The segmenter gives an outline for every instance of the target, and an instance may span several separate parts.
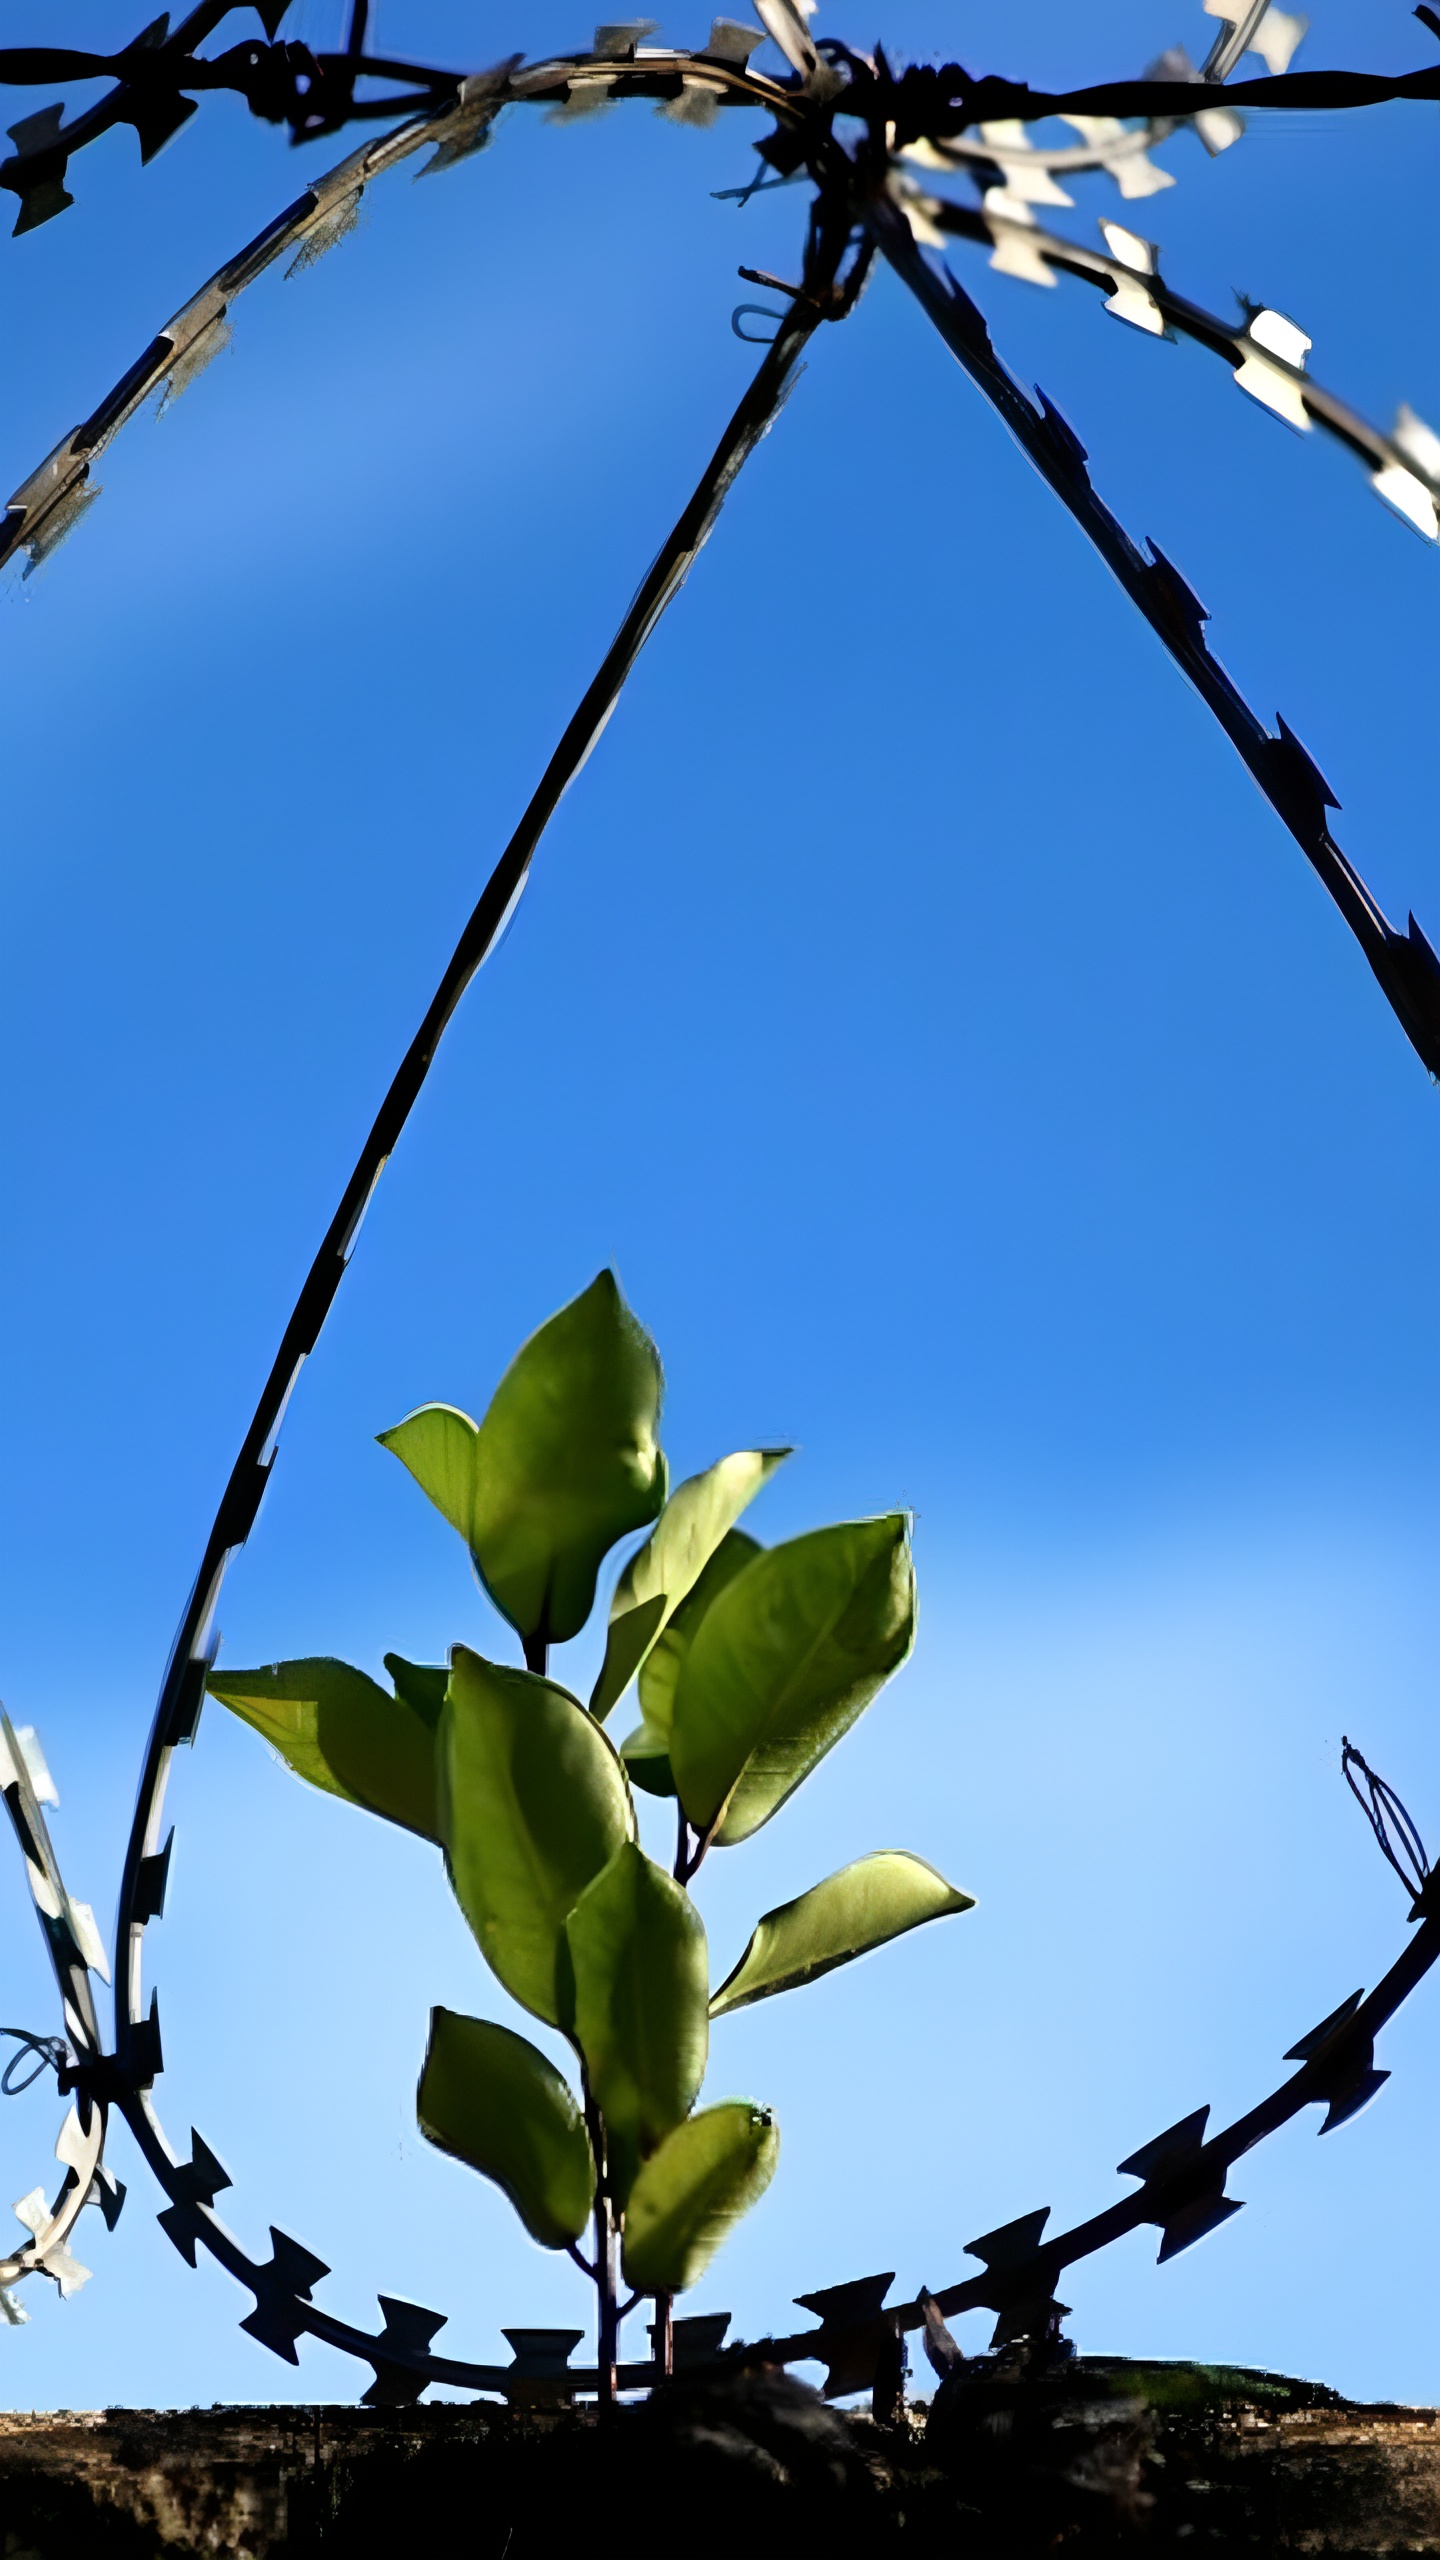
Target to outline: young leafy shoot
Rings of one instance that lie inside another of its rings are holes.
[[[559,1966],[567,1917],[584,1891],[634,1831],[633,1805],[620,1760],[599,1726],[568,1692],[538,1675],[490,1663],[461,1645],[454,1649],[440,1736],[441,1818],[452,1885],[482,1953],[505,1987],[529,2012],[554,2026],[561,2023],[566,1997]]]
[[[669,1756],[682,1807],[695,1830],[725,1847],[742,1841],[767,1822],[847,1730],[909,1653],[914,1638],[915,1596],[906,1515],[898,1513],[809,1532],[751,1560],[706,1611],[680,1667],[673,1704]]]
[[[590,1703],[592,1713],[603,1721],[638,1671],[670,1619],[685,1600],[738,1517],[791,1450],[763,1449],[732,1453],[702,1473],[684,1481],[670,1497],[650,1537],[623,1570],[612,1601],[606,1652]]]
[[[595,2162],[579,2104],[564,2078],[528,2040],[501,2026],[436,2007],[431,2014],[430,2040],[416,2098],[418,2122],[427,2139],[500,2185],[532,2237],[548,2249],[562,2249],[579,2239],[590,2217],[596,2185]]]
[[[772,2179],[779,2153],[779,2134],[770,2112],[743,2101],[727,2101],[703,2111],[675,2129],[642,2168],[631,2192],[625,2223],[622,2273],[638,2291],[679,2293],[695,2285],[738,2220],[758,2201]]]
[[[264,1737],[294,1772],[317,1787],[435,1841],[440,1839],[436,1778],[436,1733],[447,1674],[442,1669],[411,1665],[394,1656],[385,1657],[397,1691],[393,1697],[361,1670],[331,1658],[306,1658],[254,1670],[221,1668],[210,1673],[207,1690]]]
[[[716,1597],[753,1557],[764,1551],[759,1542],[743,1530],[731,1529],[718,1545],[689,1594],[665,1626],[644,1661],[639,1674],[638,1691],[643,1721],[621,1744],[621,1754],[634,1785],[656,1796],[673,1797],[676,1790],[668,1756],[675,1688],[682,1663],[699,1624]]]
[[[597,2287],[599,2394],[613,2399],[619,2368],[616,2259],[637,2296],[686,2291],[773,2177],[780,2140],[771,2112],[743,2099],[697,2111],[713,2018],[803,1984],[971,1901],[917,1857],[891,1850],[860,1859],[761,1919],[739,1963],[711,1997],[705,1927],[686,1887],[709,1846],[741,1842],[771,1818],[909,1654],[916,1617],[905,1516],[838,1523],[767,1550],[734,1523],[789,1451],[740,1449],[665,1495],[665,1462],[656,1438],[662,1381],[658,1354],[607,1271],[522,1346],[478,1425],[453,1407],[430,1404],[381,1437],[466,1541],[483,1585],[522,1639],[526,1668],[502,1666],[456,1644],[447,1670],[386,1655],[393,1695],[363,1672],[326,1657],[210,1674],[209,1689],[311,1783],[439,1843],[454,1892],[488,1966],[521,2007],[566,2036],[579,2066],[579,2093],[528,2039],[498,2024],[436,2007],[416,2100],[425,2138],[500,2187],[534,2240],[575,2255]],[[548,1676],[549,1648],[578,1634],[592,1610],[600,1564],[617,1539],[655,1524],[618,1579],[590,1708]],[[674,1876],[640,1847],[632,1784],[680,1803]],[[616,1751],[603,1722],[633,1681],[643,1720]],[[593,2223],[593,2258],[577,2246]]]
[[[477,1573],[496,1606],[529,1646],[564,1642],[579,1632],[591,1612],[600,1563],[618,1539],[656,1519],[665,1496],[665,1462],[655,1437],[663,1383],[656,1346],[625,1303],[612,1273],[603,1270],[591,1286],[538,1330],[510,1363],[479,1426],[450,1405],[426,1405],[378,1439],[402,1461],[470,1549]]]
[[[574,1986],[571,2031],[583,2054],[588,2086],[606,2124],[608,2178],[616,2201],[623,2209],[642,2158],[690,2114],[704,2076],[708,2050],[708,1960],[704,1924],[686,1892],[633,1842],[626,1842],[580,1897],[565,1924]]]
[[[740,1961],[710,2001],[712,2018],[809,1982],[927,1922],[974,1908],[974,1898],[951,1886],[924,1861],[908,1852],[884,1851],[856,1860],[793,1900],[763,1915]]]

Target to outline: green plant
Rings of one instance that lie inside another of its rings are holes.
[[[859,1860],[761,1919],[739,1961],[712,1996],[704,1925],[687,1889],[709,1850],[737,1845],[769,1821],[910,1653],[916,1620],[906,1516],[835,1523],[767,1550],[734,1524],[788,1450],[741,1450],[667,1494],[667,1468],[656,1437],[663,1380],[656,1348],[605,1272],[522,1346],[478,1426],[455,1408],[429,1404],[380,1437],[467,1543],[479,1581],[521,1639],[525,1668],[497,1664],[458,1644],[445,1668],[385,1656],[392,1692],[335,1658],[212,1672],[208,1687],[308,1781],[435,1841],[481,1953],[518,2005],[567,2037],[577,2059],[580,2097],[534,2044],[502,2025],[436,2008],[416,2103],[425,2136],[499,2185],[540,2245],[569,2251],[597,2286],[601,2391],[613,2396],[619,2320],[653,2295],[664,2364],[672,2297],[697,2281],[727,2231],[769,2185],[779,2148],[771,2112],[735,2098],[696,2110],[714,2017],[803,1983],[971,1900],[912,1854],[888,1850]],[[617,1580],[602,1664],[588,1707],[548,1676],[549,1651],[587,1624],[602,1561],[619,1539],[650,1529]],[[677,1838],[670,1872],[639,1845],[635,1791],[676,1802]],[[642,1722],[617,1749],[603,1724],[634,1680]],[[618,2303],[616,2255],[632,2298]],[[578,2245],[593,2221],[593,2259]]]

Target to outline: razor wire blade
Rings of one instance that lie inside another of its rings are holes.
[[[367,184],[430,143],[435,148],[421,175],[454,165],[485,146],[505,105],[544,102],[562,120],[611,106],[619,95],[680,85],[661,110],[691,124],[709,122],[720,102],[766,105],[779,116],[794,110],[786,90],[749,72],[749,56],[768,31],[809,88],[825,66],[791,0],[764,0],[764,30],[717,18],[703,55],[645,46],[650,21],[600,27],[592,54],[525,67],[518,55],[482,74],[454,78],[452,93],[318,178],[169,319],[94,410],[11,495],[0,523],[0,564],[24,550],[27,576],[59,546],[100,492],[92,467],[123,425],[157,392],[163,411],[229,341],[232,302],[289,250],[288,275],[309,264],[352,228]],[[1130,199],[1175,183],[1146,156],[1185,122],[1207,139],[1206,120],[1232,113],[1208,108],[1182,118],[1062,117],[1083,139],[1065,149],[1030,141],[1022,119],[981,120],[973,141],[965,133],[896,143],[890,186],[922,244],[939,247],[952,235],[990,242],[992,269],[1025,281],[1052,286],[1059,271],[1109,285],[1107,312],[1153,335],[1182,334],[1229,358],[1239,387],[1302,433],[1317,423],[1364,458],[1380,498],[1427,539],[1440,542],[1440,438],[1405,404],[1387,437],[1306,375],[1310,339],[1281,313],[1251,305],[1238,331],[1171,291],[1160,280],[1158,248],[1116,222],[1101,221],[1107,256],[1038,227],[1034,205],[1074,203],[1056,181],[1058,173],[1105,169]],[[1152,70],[1175,85],[1219,85],[1251,44],[1273,72],[1284,72],[1306,23],[1272,7],[1253,5],[1233,23],[1219,0],[1204,0],[1222,28],[1201,72],[1175,47]],[[924,191],[909,174],[915,168],[972,176],[981,189],[980,212]]]
[[[91,1907],[72,1898],[64,1884],[41,1806],[59,1801],[33,1728],[16,1729],[0,1708],[0,1789],[25,1864],[27,1880],[60,1996],[63,2038],[55,2040],[55,2059],[62,2088],[79,2092],[63,2121],[54,2151],[65,2175],[53,2201],[42,2183],[16,2202],[14,2212],[31,2237],[0,2259],[0,2297],[28,2275],[43,2274],[55,2282],[63,2298],[72,2295],[91,2274],[70,2249],[80,2214],[89,2203],[99,2204],[112,2229],[126,2192],[104,2163],[108,2102],[89,2082],[104,2053],[92,1986],[92,1976],[109,1983],[110,1970]],[[11,2320],[26,2317],[11,2298],[0,2306]],[[27,2042],[48,2047],[49,2040],[30,2037]]]

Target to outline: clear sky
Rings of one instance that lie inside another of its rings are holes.
[[[610,1261],[665,1355],[673,1473],[755,1441],[799,1446],[752,1520],[772,1540],[828,1519],[913,1505],[922,1630],[912,1665],[782,1818],[699,1886],[721,1974],[760,1912],[870,1847],[913,1847],[980,1898],[976,1911],[717,2029],[708,2092],[773,2103],[784,2141],[776,2185],[687,2307],[783,2327],[792,2294],[885,2266],[907,2292],[972,2273],[965,2240],[1044,2202],[1060,2225],[1128,2190],[1113,2164],[1207,2098],[1221,2122],[1274,2085],[1286,2047],[1401,1949],[1406,1906],[1339,1780],[1348,1730],[1437,1838],[1437,1099],[1336,913],[1216,729],[896,282],[882,273],[847,326],[826,332],[546,842],[511,936],[457,1017],[289,1417],[274,1486],[222,1606],[226,1658],[511,1648],[449,1533],[373,1436],[429,1397],[479,1412],[519,1339]],[[237,306],[234,345],[162,420],[137,419],[101,465],[105,496],[43,573],[0,594],[8,683],[3,969],[3,1693],[50,1755],[66,1879],[108,1925],[153,1693],[214,1505],[296,1288],[372,1111],[498,847],[756,360],[731,334],[739,261],[795,274],[804,194],[715,202],[753,169],[747,116],[697,135],[635,106],[569,129],[514,111],[489,151],[442,180],[378,184],[353,238],[291,283],[274,271]],[[149,1936],[167,2057],[157,2101],[177,2144],[194,2123],[233,2174],[226,2217],[260,2251],[274,2221],[333,2266],[319,2299],[372,2325],[376,2290],[447,2310],[453,2352],[502,2355],[499,2326],[587,2320],[583,2280],[524,2240],[499,2194],[425,2149],[412,2097],[432,2002],[511,2019],[423,1845],[304,1790],[214,1704],[171,1793],[178,1833],[166,1919]],[[1116,326],[1078,284],[1037,291],[956,248],[1003,355],[1068,415],[1120,520],[1157,540],[1212,609],[1211,643],[1264,717],[1282,709],[1344,803],[1336,833],[1392,917],[1440,930],[1435,724],[1438,558],[1375,500],[1351,457],[1252,405],[1212,357]],[[1245,2214],[1164,2270],[1143,2233],[1067,2280],[1083,2347],[1263,2363],[1366,2393],[1435,2401],[1439,1982],[1383,2037],[1378,2103],[1320,2146],[1309,2114],[1231,2178]],[[1242,289],[1304,325],[1316,375],[1384,426],[1402,398],[1440,426],[1434,106],[1262,124],[1216,162],[1182,136],[1160,155],[1179,183],[1135,208],[1086,177],[1059,228],[1118,215],[1162,242],[1169,281],[1219,311]],[[302,151],[215,99],[148,171],[120,131],[73,164],[74,210],[4,249],[7,490],[85,416],[158,325],[347,142]],[[85,2216],[90,2284],[69,2303],[31,2282],[27,2328],[0,2331],[0,2402],[20,2406],[354,2397],[367,2374],[310,2343],[292,2370],[237,2330],[249,2300],[210,2264],[192,2274],[155,2226],[159,2197],[121,2129],[113,2159],[132,2192],[115,2236]],[[1051,83],[1122,74],[1215,32],[1195,0],[886,0],[849,19],[835,0],[821,29]],[[465,64],[588,41],[591,22],[548,1],[379,0],[380,43]],[[1316,0],[1300,65],[1409,66],[1432,46],[1400,0]],[[18,1860],[0,1850],[3,2022],[56,2024]],[[5,2205],[50,2171],[54,2087],[0,2108]],[[76,3],[47,34],[114,40],[114,10]],[[341,0],[304,0],[294,31],[333,42]]]

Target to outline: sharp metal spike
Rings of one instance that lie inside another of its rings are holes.
[[[180,2167],[176,2174],[193,2200],[211,2204],[218,2193],[232,2185],[233,2181],[223,2165],[197,2131],[192,2126],[192,2154],[190,2162]]]
[[[1086,469],[1088,458],[1087,450],[1067,421],[1037,384],[1036,393],[1051,440],[1067,467],[1074,475],[1088,480]]]
[[[501,2330],[513,2350],[514,2360],[505,2384],[507,2400],[516,2407],[542,2407],[571,2399],[575,2385],[568,2371],[569,2357],[585,2333],[579,2330],[508,2328]]]
[[[1362,1990],[1357,1990],[1315,2027],[1288,2049],[1283,2058],[1305,2062],[1314,2060],[1340,2029],[1352,2018],[1364,1995]]]
[[[824,2392],[830,2400],[874,2387],[890,2328],[881,2316],[883,2301],[895,2277],[889,2271],[794,2298],[799,2306],[813,2312],[823,2325],[815,2340],[815,2355],[828,2366]]]
[[[1166,2175],[1194,2158],[1203,2144],[1210,2109],[1207,2103],[1139,2148],[1117,2166],[1117,2174],[1133,2176],[1147,2182],[1163,2179]]]
[[[148,2017],[130,2023],[130,2051],[132,2075],[136,2086],[144,2089],[163,2073],[163,2053],[158,2015],[158,1994],[153,1992]]]
[[[851,2281],[793,2298],[799,2307],[812,2311],[827,2329],[845,2327],[878,2313],[895,2278],[893,2271]]]
[[[89,2201],[97,2205],[101,2211],[108,2231],[113,2231],[119,2219],[127,2193],[127,2187],[103,2164],[97,2171]]]
[[[143,1859],[140,1864],[133,1918],[142,1925],[162,1916],[168,1883],[169,1865],[174,1843],[175,1834],[173,1825],[162,1850]]]
[[[420,2306],[380,2295],[379,2306],[384,2316],[384,2329],[379,2344],[411,2352],[427,2352],[434,2337],[446,2323],[448,2315],[435,2314]]]
[[[1243,2200],[1233,2200],[1213,2191],[1184,2206],[1165,2222],[1156,2263],[1164,2263],[1191,2246],[1243,2209]]]
[[[990,2271],[1004,2271],[1022,2264],[1037,2251],[1051,2209],[1046,2207],[1020,2217],[965,2244],[965,2253],[979,2258]]]
[[[381,2295],[379,2302],[385,2325],[374,2349],[375,2381],[362,2397],[362,2406],[391,2407],[414,2405],[428,2386],[429,2376],[405,2363],[387,2359],[383,2352],[388,2346],[404,2354],[425,2355],[436,2332],[445,2324],[445,2315],[437,2315],[421,2307]]]
[[[1367,2106],[1391,2075],[1389,2071],[1365,2067],[1345,2090],[1336,2094],[1331,2100],[1327,2114],[1319,2129],[1321,2135],[1337,2129]]]
[[[281,2231],[271,2225],[272,2260],[256,2270],[249,2280],[256,2293],[256,2309],[239,2323],[241,2328],[284,2360],[298,2364],[296,2341],[306,2326],[298,2305],[308,2301],[313,2285],[329,2272],[328,2266]]]

